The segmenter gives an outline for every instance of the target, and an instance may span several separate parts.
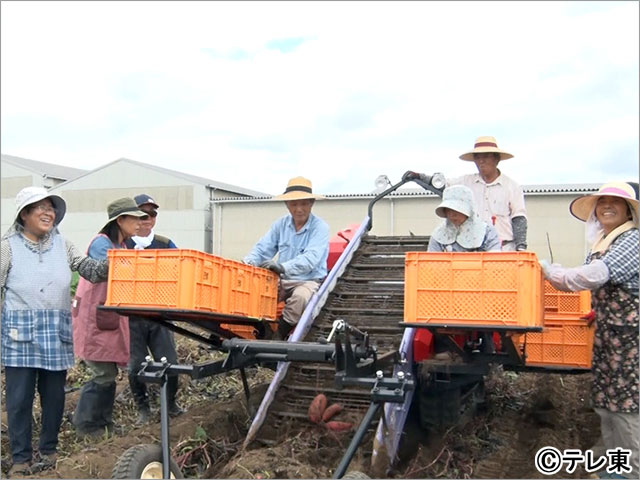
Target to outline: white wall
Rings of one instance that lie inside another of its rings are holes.
[[[539,258],[550,258],[546,234],[548,232],[555,261],[568,265],[582,265],[586,251],[584,231],[584,224],[571,216],[568,210],[569,203],[579,194],[526,194],[525,198],[528,214],[528,238],[529,250],[536,252]],[[276,219],[287,213],[284,202],[257,200],[215,202],[214,235],[214,253],[227,258],[242,259]],[[374,205],[372,235],[429,235],[442,220],[433,212],[439,203],[439,197],[406,197],[384,198]],[[312,211],[329,223],[331,236],[354,223],[360,224],[367,214],[367,209],[371,198],[331,198],[316,202]]]
[[[0,186],[0,209],[1,222],[0,229],[0,237],[11,226],[16,212],[15,197],[20,190],[28,186],[43,186],[44,177],[26,169],[18,167],[8,162],[2,162],[2,174]]]

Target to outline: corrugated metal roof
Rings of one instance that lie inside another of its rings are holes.
[[[246,188],[192,175],[177,171],[125,158],[121,158],[101,166],[93,170],[87,172],[73,180],[95,173],[98,171],[120,162],[125,162],[163,173],[172,176],[182,178],[190,182],[213,188],[253,197],[266,197],[267,193],[251,190]],[[60,188],[62,184],[55,187]]]
[[[32,160],[9,155],[1,154],[0,156],[2,161],[28,170],[40,175],[45,175],[48,177],[65,181],[73,179],[87,172],[87,170],[70,167],[54,164]]]
[[[522,187],[525,195],[548,194],[558,195],[575,194],[585,194],[597,191],[601,184],[542,184],[538,185],[527,185]],[[387,196],[397,198],[410,197],[424,197],[435,196],[435,194],[420,188],[409,188],[405,189],[400,189]],[[363,193],[357,194],[325,194],[325,198],[338,199],[373,199],[378,193]],[[240,201],[269,200],[273,200],[274,196],[260,196],[251,198],[213,199],[217,203]]]

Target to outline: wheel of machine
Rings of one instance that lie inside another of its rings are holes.
[[[129,448],[118,460],[112,471],[112,478],[117,479],[163,479],[162,449],[160,445],[150,444],[141,444]],[[170,458],[170,468],[171,478],[179,479],[184,478],[180,469],[174,460]]]
[[[372,477],[370,477],[364,473],[359,471],[349,471],[341,478],[345,479],[362,480],[366,479],[370,479]]]

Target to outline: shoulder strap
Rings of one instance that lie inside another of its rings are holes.
[[[163,246],[161,247],[163,248],[168,248],[170,243],[170,239],[167,237],[160,235],[155,234],[154,237],[154,242],[156,242]]]

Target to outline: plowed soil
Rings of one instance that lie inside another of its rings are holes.
[[[485,408],[463,425],[443,431],[421,431],[415,411],[411,413],[406,428],[398,463],[390,473],[383,475],[389,478],[547,478],[536,471],[533,461],[536,450],[547,445],[560,449],[573,448],[587,449],[595,443],[600,432],[597,416],[588,405],[591,375],[517,374],[496,369],[486,381],[487,401]],[[246,451],[241,449],[252,416],[273,374],[269,369],[255,368],[247,372],[253,396],[247,405],[238,372],[196,381],[182,377],[179,402],[188,409],[185,414],[171,420],[171,445],[173,454],[187,478],[331,478],[349,442],[349,434],[331,432],[310,422],[301,422],[290,429],[288,436],[270,445],[255,441]],[[153,422],[141,428],[134,425],[136,414],[124,374],[119,378],[118,395],[114,413],[118,427],[112,437],[95,440],[78,440],[69,421],[65,418],[60,436],[59,455],[56,467],[23,478],[111,478],[112,470],[119,457],[130,447],[143,443],[159,443],[160,429],[156,398]],[[193,363],[213,358],[216,354],[187,339],[178,339],[179,353],[182,363]],[[72,412],[87,374],[83,366],[79,365],[69,372],[66,412]],[[371,442],[368,438],[358,451],[349,469],[373,475],[369,469]],[[2,460],[4,472],[10,463],[6,416],[3,410],[2,421]],[[34,408],[34,448],[37,447],[39,410]],[[579,469],[571,476],[562,471],[557,478],[585,478],[585,473]]]

